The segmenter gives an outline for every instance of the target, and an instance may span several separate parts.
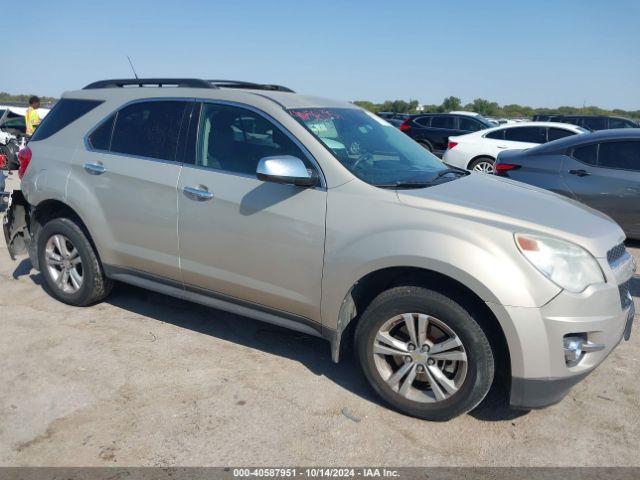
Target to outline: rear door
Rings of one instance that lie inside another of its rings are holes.
[[[451,115],[437,115],[432,117],[428,137],[433,147],[433,153],[439,156],[443,154],[447,147],[449,137],[465,133],[458,130],[455,117]]]
[[[201,290],[206,294],[227,301],[249,304],[254,308],[286,312],[319,324],[325,229],[326,188],[306,188],[260,181],[255,177],[259,158],[277,155],[292,155],[304,160],[309,169],[317,169],[310,156],[290,134],[263,113],[242,106],[205,102],[202,106],[198,130],[199,134],[191,165],[185,164],[178,183],[179,232],[181,268],[186,288]]]
[[[563,175],[567,184],[577,199],[596,209],[605,212],[623,227],[625,231],[640,234],[640,141],[609,141],[575,148],[563,164]]]
[[[71,199],[83,199],[78,209],[86,212],[84,217],[107,267],[132,269],[141,272],[179,281],[176,188],[181,166],[177,153],[179,135],[185,113],[190,105],[188,101],[158,99],[138,101],[125,106],[98,125],[87,137],[87,150],[77,157],[69,184]]]

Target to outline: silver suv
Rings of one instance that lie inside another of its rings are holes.
[[[554,194],[511,181],[450,168],[384,120],[351,104],[296,94],[283,86],[187,79],[105,80],[64,95],[20,154],[22,190],[15,191],[3,225],[11,256],[26,250],[52,296],[70,305],[85,306],[104,300],[117,280],[325,338],[330,342],[333,361],[352,347],[371,386],[392,408],[429,420],[447,420],[475,408],[493,386],[508,387],[512,406],[534,408],[552,404],[602,362],[623,337],[629,338],[634,311],[628,284],[636,266],[624,247],[622,230],[606,216]]]

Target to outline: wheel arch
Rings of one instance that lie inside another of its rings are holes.
[[[488,154],[479,154],[481,155],[477,155],[470,160],[469,161],[467,165],[467,169],[471,169],[471,166],[474,162],[483,158],[486,158],[492,160],[495,164],[496,158]]]
[[[37,236],[41,228],[48,222],[57,218],[68,218],[74,220],[83,231],[99,259],[99,254],[87,225],[77,211],[62,200],[51,198],[42,201],[31,207],[30,220],[30,232],[33,239],[32,246],[29,250],[29,254],[33,267],[39,271],[37,248]]]
[[[353,343],[353,334],[361,315],[374,298],[384,291],[397,286],[419,286],[431,289],[452,297],[474,316],[484,329],[498,357],[496,371],[500,373],[500,381],[509,382],[511,377],[511,352],[505,331],[498,318],[483,298],[487,293],[481,294],[463,282],[437,270],[418,267],[397,266],[378,269],[368,273],[354,283],[345,296],[340,309],[337,330],[332,339],[332,360],[338,362],[342,353],[346,353]]]

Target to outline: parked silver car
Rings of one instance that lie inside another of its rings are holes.
[[[300,95],[280,86],[190,79],[105,80],[64,95],[20,154],[23,190],[14,191],[3,229],[12,256],[27,250],[48,291],[62,302],[83,307],[105,299],[115,279],[322,337],[330,342],[334,362],[344,350],[354,349],[370,386],[389,404],[404,413],[431,420],[446,420],[469,411],[483,400],[494,383],[509,384],[511,405],[527,408],[546,406],[560,400],[569,388],[594,369],[630,331],[634,312],[628,286],[636,265],[623,245],[624,232],[607,217],[555,194],[509,180],[447,168],[434,156],[379,117],[347,103]]]

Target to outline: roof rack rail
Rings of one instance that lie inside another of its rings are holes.
[[[265,90],[295,93],[292,89],[284,86],[272,84],[261,84],[252,82],[231,80],[208,80],[213,86],[218,87],[231,88],[246,89]]]
[[[183,88],[217,88],[217,86],[208,81],[200,79],[186,78],[136,78],[134,79],[112,79],[97,81],[86,86],[82,89],[92,89],[121,88],[127,86],[136,86],[140,87],[149,86],[155,86],[160,87],[167,86],[171,86]]]

